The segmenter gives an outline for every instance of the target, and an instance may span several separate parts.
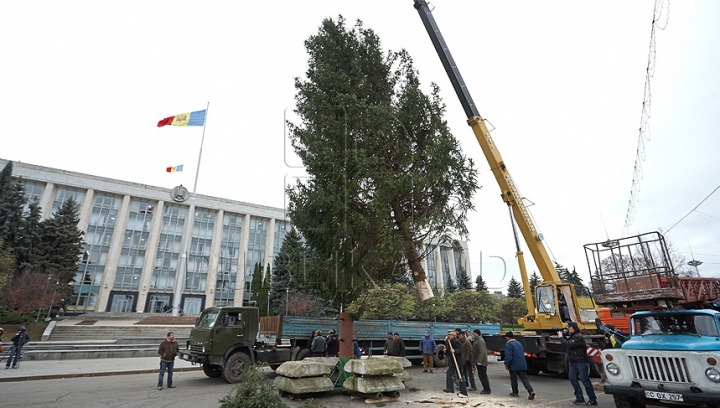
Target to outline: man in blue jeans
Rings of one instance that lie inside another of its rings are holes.
[[[12,368],[15,369],[18,367],[18,360],[22,351],[23,346],[30,340],[30,338],[26,331],[26,327],[21,326],[16,334],[11,338],[12,344],[11,350],[8,356],[6,364],[6,369],[9,369],[12,361]]]
[[[167,368],[168,376],[167,384],[168,388],[177,388],[173,384],[173,376],[174,360],[179,352],[179,344],[175,341],[173,332],[169,332],[166,339],[160,345],[158,351],[161,357],[158,381],[158,390],[162,390],[162,386],[165,371]]]
[[[586,343],[577,323],[571,322],[567,324],[570,335],[567,339],[563,336],[562,330],[557,332],[558,336],[563,344],[567,347],[568,351],[569,370],[568,376],[574,390],[575,400],[574,405],[598,405],[596,396],[591,382],[589,379],[589,366],[587,359]],[[578,374],[583,384],[589,401],[585,403],[582,390],[578,382]]]
[[[523,385],[529,394],[528,399],[533,400],[536,395],[527,378],[527,365],[523,346],[516,340],[513,332],[509,331],[505,334],[507,340],[504,349],[504,361],[505,369],[510,372],[511,392],[508,396],[515,397],[519,397],[518,379],[519,377]]]

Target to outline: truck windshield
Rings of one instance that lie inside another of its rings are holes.
[[[633,317],[632,332],[633,335],[668,334],[689,334],[711,336],[720,336],[716,321],[713,316],[686,314],[681,315],[665,314],[660,314],[656,315],[645,315]]]
[[[203,312],[200,316],[196,321],[195,328],[198,329],[208,329],[213,327],[218,317],[220,310],[218,309],[210,309]]]

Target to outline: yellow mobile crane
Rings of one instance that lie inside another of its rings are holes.
[[[522,342],[528,355],[529,373],[546,372],[566,372],[565,350],[555,333],[559,328],[566,327],[568,321],[577,322],[581,330],[596,332],[597,328],[595,321],[597,308],[587,288],[569,283],[561,280],[543,243],[543,236],[538,230],[528,209],[483,119],[480,115],[425,0],[414,0],[414,4],[446,71],[468,119],[467,119],[498,183],[503,201],[507,204],[510,213],[518,260],[527,308],[527,315],[518,321],[526,330],[536,332],[515,338]],[[544,281],[535,288],[535,299],[533,299],[523,255],[518,238],[516,226],[520,231]],[[494,350],[502,357],[504,338],[490,337],[486,339],[489,350]],[[586,336],[590,342],[591,349],[599,347],[600,337]],[[595,350],[588,350],[589,354],[594,354]]]

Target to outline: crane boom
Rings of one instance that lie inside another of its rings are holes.
[[[543,237],[536,227],[529,211],[523,202],[521,194],[499,152],[484,121],[480,115],[467,87],[435,21],[425,0],[414,0],[414,4],[426,29],[465,112],[468,123],[471,127],[497,181],[501,191],[502,198],[511,209],[514,218],[544,281],[561,283],[561,281],[542,241]],[[530,293],[527,276],[522,277],[525,293]],[[522,261],[522,254],[516,239],[520,261]],[[525,274],[524,269],[524,262],[521,262],[521,272]]]

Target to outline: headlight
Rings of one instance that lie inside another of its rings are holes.
[[[705,374],[708,379],[714,382],[720,382],[720,371],[714,368],[709,368],[705,370]]]
[[[204,355],[205,351],[205,346],[202,346],[202,352]]]
[[[609,363],[611,364],[607,364],[606,368],[607,372],[613,375],[618,375],[620,371],[620,369],[618,365],[614,363]]]

